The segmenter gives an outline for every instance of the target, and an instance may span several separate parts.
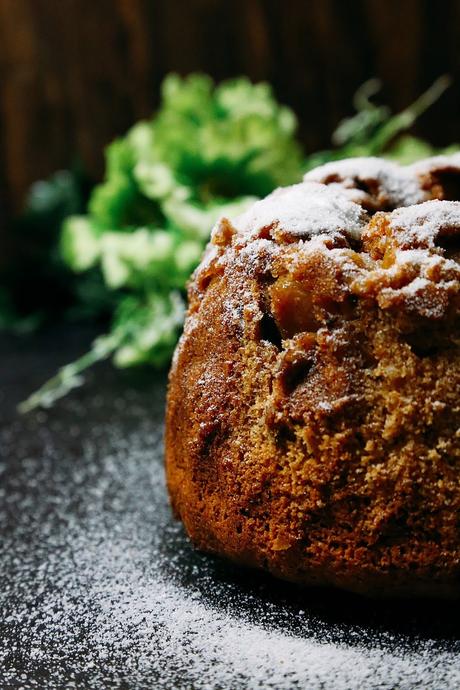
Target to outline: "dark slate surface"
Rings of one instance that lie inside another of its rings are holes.
[[[418,688],[438,690],[460,687],[459,604],[432,602],[374,602],[338,592],[305,591],[194,552],[179,525],[171,516],[164,487],[162,463],[162,426],[166,376],[143,371],[132,375],[118,373],[103,365],[90,375],[88,384],[48,411],[18,417],[14,406],[62,363],[84,350],[91,334],[61,330],[27,341],[5,338],[1,341],[0,516],[0,688],[269,688],[299,687],[312,689]]]

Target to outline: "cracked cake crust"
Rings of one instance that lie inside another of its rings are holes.
[[[170,374],[166,432],[166,470],[172,505],[197,547],[305,585],[331,585],[373,596],[460,596],[460,201],[460,155],[433,158],[405,168],[379,159],[354,159],[327,164],[308,173],[303,183],[277,191],[232,221],[222,218],[213,231],[211,242],[189,286],[189,311]]]

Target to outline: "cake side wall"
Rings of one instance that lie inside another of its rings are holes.
[[[263,320],[281,270],[278,256],[270,281],[253,261],[242,261],[238,252],[227,250],[225,267],[215,271],[206,287],[192,286],[190,313],[170,378],[166,440],[167,474],[173,507],[197,546],[304,584],[331,584],[368,594],[414,594],[457,595],[459,587],[459,441],[450,431],[458,425],[459,356],[453,344],[453,327],[439,322],[441,348],[435,354],[415,353],[416,343],[411,336],[422,323],[418,317],[402,319],[399,312],[386,311],[361,298],[352,312],[340,310],[318,328],[307,348],[295,338],[272,343]],[[323,258],[318,261],[311,277],[317,284],[328,285]],[[305,366],[296,361],[296,347]]]

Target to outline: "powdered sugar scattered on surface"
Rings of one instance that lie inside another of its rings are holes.
[[[341,690],[402,689],[447,690],[460,684],[460,646],[457,639],[445,643],[408,630],[397,635],[369,613],[380,607],[351,598],[342,620],[339,614],[341,598],[309,593],[303,598],[287,584],[277,584],[194,552],[185,538],[180,525],[172,520],[167,502],[162,467],[161,423],[165,386],[158,384],[141,393],[129,389],[116,392],[99,382],[80,393],[80,402],[65,401],[61,408],[36,418],[5,425],[0,438],[4,462],[0,516],[4,540],[0,546],[2,567],[0,598],[3,610],[0,687],[49,688],[209,689],[226,688],[297,688]],[[369,610],[368,622],[362,620],[367,606]]]
[[[313,182],[306,182],[277,190],[252,206],[244,213],[231,221],[236,228],[246,239],[255,239],[264,228],[273,227],[274,238],[286,236],[295,238],[308,238],[321,233],[331,233],[343,232],[358,239],[368,216],[360,206],[349,199],[344,193]]]

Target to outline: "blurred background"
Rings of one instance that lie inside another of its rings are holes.
[[[126,272],[126,251],[137,261],[136,281],[109,273],[105,247],[94,248],[94,238],[100,231],[99,197],[90,213],[91,224],[72,228],[73,239],[93,241],[63,266],[58,241],[61,219],[68,213],[84,213],[92,187],[104,178],[106,146],[116,137],[123,136],[137,121],[151,117],[161,103],[160,86],[170,72],[183,76],[196,72],[209,74],[216,82],[243,75],[253,82],[267,81],[272,87],[274,100],[292,109],[298,121],[296,140],[303,157],[331,147],[331,135],[342,120],[356,114],[352,96],[365,81],[376,76],[382,83],[376,100],[396,114],[412,103],[442,74],[452,77],[449,89],[440,89],[429,108],[422,108],[409,134],[428,142],[434,153],[460,140],[460,1],[450,0],[438,4],[429,0],[231,0],[0,0],[0,327],[12,325],[19,331],[32,332],[45,313],[59,313],[78,302],[110,323],[129,320],[127,303],[119,304],[129,291],[145,306],[145,290],[139,292],[139,274],[148,272],[133,256],[133,243],[109,250]],[[156,211],[147,221],[149,235],[141,240],[149,243],[159,226],[177,239],[181,224],[162,201],[155,197]],[[163,291],[163,296],[178,288],[183,300],[185,277],[196,263],[206,237],[201,234],[180,277]],[[70,272],[87,269],[89,251],[100,258],[99,277],[83,283]],[[159,346],[149,344],[141,356],[125,348],[117,363],[148,362]],[[35,196],[30,203],[30,186],[60,170],[70,170],[71,178],[56,178],[48,188],[31,187]],[[270,183],[255,190],[260,197],[277,184],[300,178],[275,174],[272,162]],[[101,230],[138,232],[139,221],[120,222]],[[148,279],[159,295],[164,274],[155,273],[151,264]],[[177,317],[164,350],[169,355],[183,317]],[[344,147],[344,155],[381,151],[370,146],[351,152]],[[168,314],[177,307],[163,301],[156,309]],[[254,195],[254,184],[239,188],[239,195]],[[205,202],[193,192],[190,197],[192,205]],[[38,312],[38,321],[20,321]],[[120,346],[119,342],[107,348],[110,355]],[[171,250],[175,261],[180,238]],[[202,227],[210,227],[208,215]],[[283,159],[290,163],[287,148]]]
[[[423,0],[231,0],[0,0],[0,130],[1,142],[0,175],[3,197],[3,215],[19,210],[29,184],[61,168],[67,168],[78,156],[91,176],[100,177],[103,171],[103,148],[112,138],[125,132],[136,121],[150,115],[159,102],[159,85],[168,72],[188,73],[202,70],[218,80],[245,74],[255,81],[268,80],[273,86],[277,99],[293,108],[300,121],[300,136],[308,152],[327,147],[338,120],[350,114],[352,94],[366,79],[377,76],[383,81],[382,100],[396,111],[407,105],[441,74],[450,73],[455,85],[417,122],[416,131],[440,146],[457,139],[460,110],[460,2],[451,0],[440,3]]]

